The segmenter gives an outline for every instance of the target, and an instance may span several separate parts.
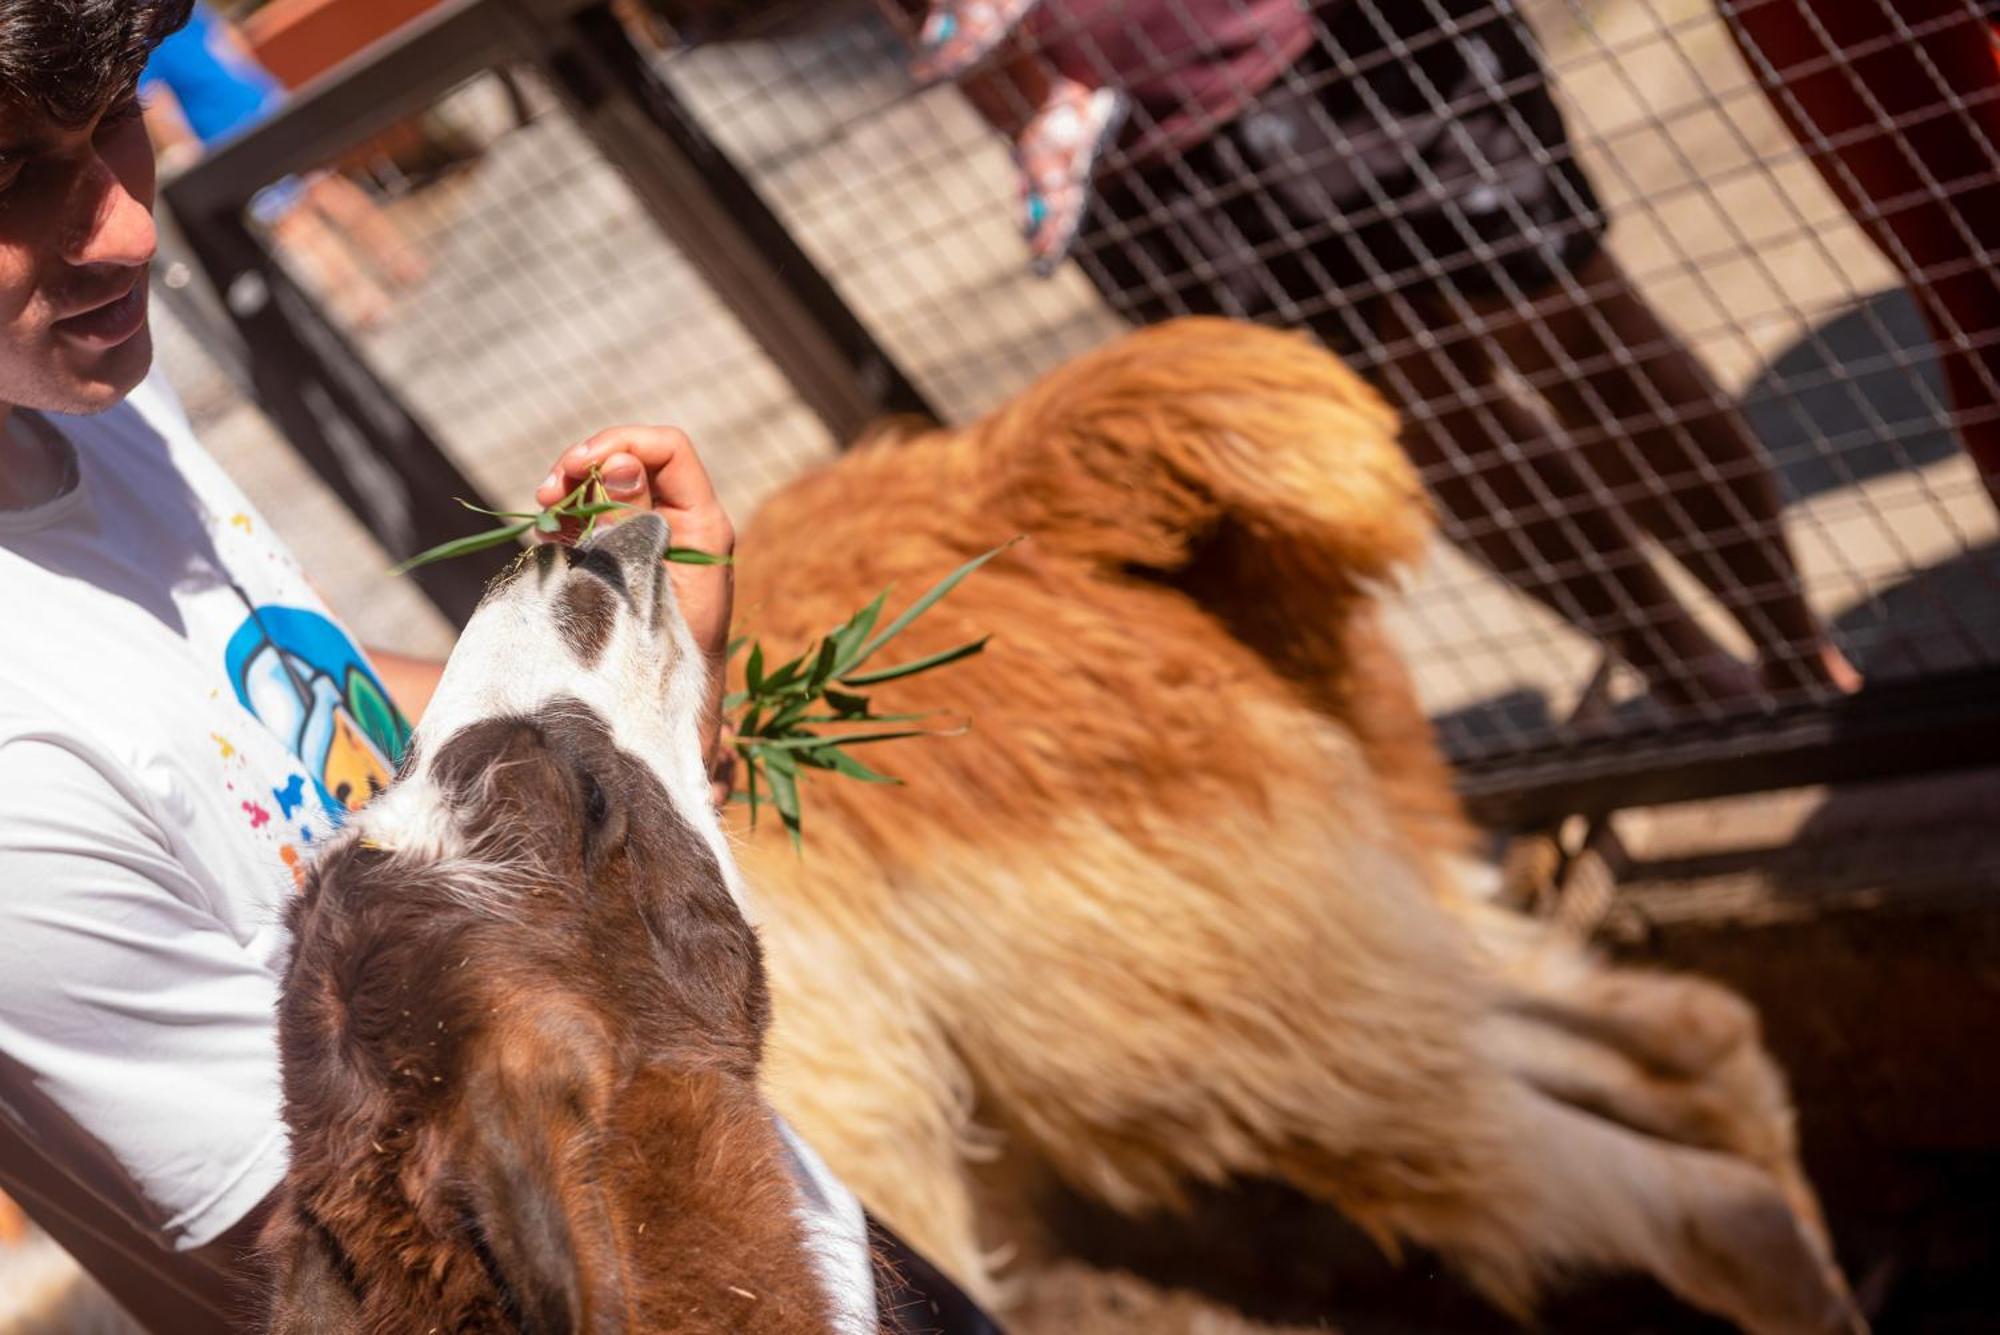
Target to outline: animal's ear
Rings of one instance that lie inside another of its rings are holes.
[[[360,1305],[334,1251],[323,1231],[292,1209],[288,1201],[281,1204],[262,1238],[262,1248],[270,1268],[272,1286],[267,1335],[354,1335],[362,1329]]]
[[[1249,538],[1315,551],[1318,564],[1364,578],[1380,578],[1419,557],[1431,530],[1430,510],[1415,470],[1397,443],[1397,417],[1376,392],[1332,355],[1300,336],[1222,320],[1199,318],[1174,321],[1133,334],[1056,372],[974,428],[991,440],[993,457],[1006,461],[1005,507],[1045,545],[1085,547],[1092,557],[1171,570],[1185,564],[1195,544],[1224,525]]]
[[[447,1154],[461,1185],[489,1267],[512,1301],[522,1335],[616,1335],[624,1330],[620,1255],[609,1189],[589,1160],[594,1137],[586,1123],[579,1055],[531,1040],[513,1047],[473,1082]]]

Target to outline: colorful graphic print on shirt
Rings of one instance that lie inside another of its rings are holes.
[[[353,641],[326,616],[308,609],[266,603],[255,608],[231,638],[226,650],[226,668],[240,704],[287,744],[307,770],[328,813],[335,818],[358,807],[387,786],[410,735],[410,727]],[[301,795],[288,792],[278,799],[288,813]]]

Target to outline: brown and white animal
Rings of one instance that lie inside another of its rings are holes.
[[[976,729],[961,741],[898,744],[878,758],[907,788],[819,781],[807,791],[804,857],[766,827],[738,855],[763,912],[777,1011],[771,1061],[775,1101],[880,1216],[990,1299],[1003,1294],[989,1259],[1031,1200],[992,1213],[976,1203],[974,1162],[1000,1137],[1009,1158],[1126,1212],[1177,1205],[1192,1185],[1238,1177],[1282,1180],[1342,1209],[1383,1241],[1410,1239],[1446,1252],[1496,1301],[1521,1312],[1556,1272],[1589,1267],[1645,1270],[1689,1301],[1760,1333],[1853,1330],[1859,1327],[1797,1157],[1788,1096],[1745,1003],[1703,980],[1609,966],[1467,891],[1466,831],[1408,677],[1380,626],[1375,591],[1422,552],[1431,521],[1387,407],[1337,360],[1293,337],[1208,320],[1142,331],[1063,368],[969,429],[887,432],[772,498],[741,536],[738,602],[769,646],[801,648],[889,582],[909,592],[1017,533],[1031,540],[970,580],[907,634],[910,657],[990,632],[989,651],[951,670],[899,682],[894,708],[963,710]]]
[[[877,1329],[860,1212],[777,1122],[759,1092],[758,1070],[769,1010],[762,960],[707,793],[696,733],[705,673],[663,578],[664,524],[645,515],[574,554],[543,548],[490,592],[458,646],[398,781],[322,856],[289,916],[296,943],[281,1003],[280,1037],[293,1162],[267,1241],[278,1271],[273,1331],[397,1335],[426,1331],[629,1332],[801,1335]]]

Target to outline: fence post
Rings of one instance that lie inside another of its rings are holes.
[[[569,110],[601,153],[624,174],[659,228],[695,266],[842,445],[886,412],[937,417],[927,400],[873,337],[731,159],[710,137],[636,46],[607,1],[538,23],[540,62]],[[538,22],[531,5],[523,5],[525,21]]]

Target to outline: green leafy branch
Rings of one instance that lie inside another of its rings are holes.
[[[948,736],[965,732],[966,724],[951,728],[894,725],[919,724],[937,714],[876,714],[866,689],[930,671],[981,653],[989,636],[893,666],[862,670],[879,651],[973,572],[1013,545],[1017,538],[965,563],[930,589],[880,630],[876,629],[890,593],[886,590],[802,654],[768,669],[762,644],[750,644],[743,688],[725,697],[723,711],[737,723],[734,745],[742,763],[743,790],[733,798],[748,804],[752,826],[762,805],[774,806],[796,846],[801,842],[799,780],[802,769],[825,770],[867,783],[900,783],[852,757],[849,748],[918,736]],[[747,636],[729,645],[731,659],[747,644]]]
[[[391,573],[401,575],[417,567],[513,543],[534,531],[548,536],[560,533],[566,519],[580,523],[579,542],[592,535],[601,515],[630,507],[627,503],[607,498],[597,465],[592,465],[584,481],[557,503],[534,512],[495,511],[458,499],[466,509],[508,522],[494,528],[439,544],[411,557],[393,567]],[[688,548],[668,547],[666,560],[687,564],[714,565],[730,563],[731,558]]]
[[[744,788],[731,799],[747,803],[753,827],[762,805],[775,806],[796,847],[802,839],[798,781],[802,769],[825,770],[867,783],[901,783],[854,758],[848,748],[918,736],[948,736],[963,733],[968,725],[944,728],[913,726],[938,716],[934,713],[875,714],[871,697],[862,690],[939,668],[980,653],[989,640],[985,637],[894,666],[862,670],[880,650],[972,573],[1021,539],[1016,538],[969,561],[941,580],[880,630],[876,630],[890,593],[886,590],[799,656],[767,669],[764,647],[741,636],[728,647],[731,661],[748,644],[744,688],[725,697],[723,711],[733,722]],[[606,496],[596,465],[583,482],[557,503],[534,512],[494,511],[459,500],[466,508],[507,522],[494,528],[434,546],[398,564],[392,573],[517,542],[531,532],[555,536],[569,520],[580,525],[579,541],[590,537],[602,515],[629,507]],[[669,546],[666,560],[697,565],[729,564],[733,558]]]

